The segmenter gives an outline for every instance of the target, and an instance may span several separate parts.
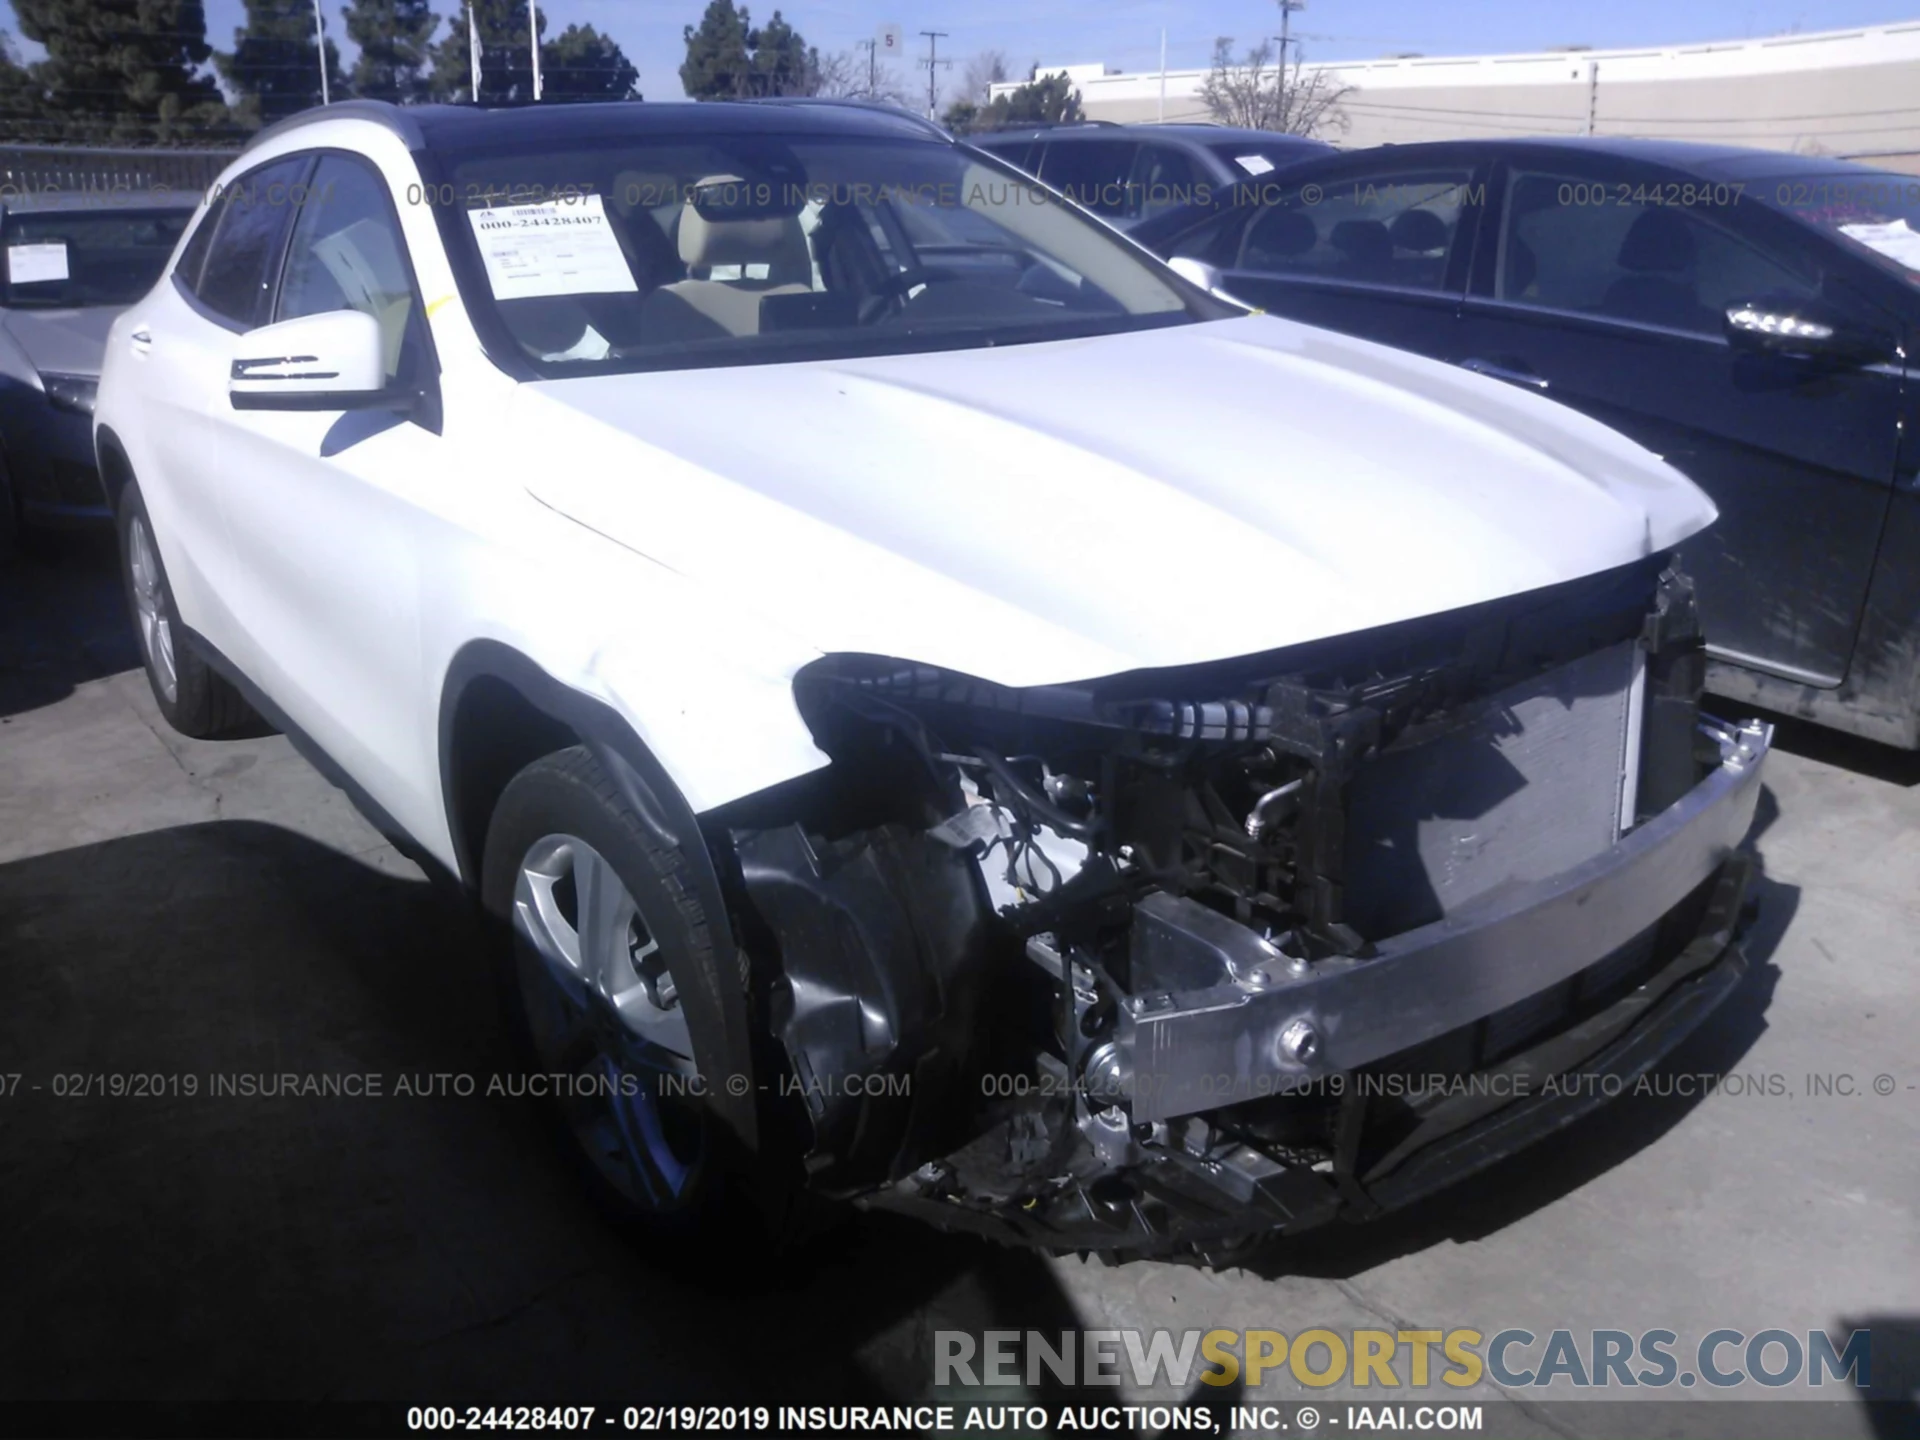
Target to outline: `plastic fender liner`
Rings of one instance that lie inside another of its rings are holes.
[[[735,835],[735,846],[748,896],[777,941],[784,978],[772,995],[772,1020],[790,1059],[815,1132],[811,1168],[832,1186],[892,1179],[954,1142],[950,1127],[966,1110],[953,1091],[970,1055],[974,1016],[983,993],[989,913],[970,859],[901,825],[887,825],[818,851],[797,825]]]

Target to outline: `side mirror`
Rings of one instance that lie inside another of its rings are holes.
[[[1735,302],[1724,311],[1723,330],[1732,348],[1757,353],[1861,364],[1892,358],[1896,348],[1893,336],[1853,323],[1823,303],[1796,297],[1767,297]]]
[[[235,410],[326,411],[406,408],[418,397],[412,390],[387,385],[384,343],[380,324],[360,311],[340,310],[283,321],[247,332],[236,341],[228,391]]]

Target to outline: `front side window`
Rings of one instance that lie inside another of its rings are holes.
[[[1820,231],[1911,284],[1920,285],[1920,176],[1851,167],[1830,172],[1803,172],[1758,178],[1744,183],[1744,194]]]
[[[1445,282],[1448,259],[1470,201],[1476,198],[1468,168],[1441,167],[1380,172],[1288,186],[1283,195],[1257,213],[1245,229],[1234,268],[1252,272],[1387,285],[1409,289],[1440,290]]]
[[[265,322],[269,299],[289,224],[305,193],[303,183],[309,162],[302,156],[264,165],[226,185],[215,200],[216,213],[209,214],[202,224],[215,226],[202,270],[191,289],[206,309],[246,330]]]
[[[1710,335],[1721,335],[1727,307],[1761,296],[1811,298],[1818,293],[1818,278],[1764,253],[1710,217],[1712,197],[1698,204],[1668,203],[1664,186],[1608,183],[1581,176],[1518,171],[1509,179],[1496,268],[1495,295],[1500,300]]]
[[[507,339],[540,375],[561,375],[996,345],[1177,323],[1233,313],[1198,294],[1033,182],[950,145],[919,140],[811,139],[747,135],[610,141],[565,151],[454,154],[420,192],[435,207],[468,304],[484,331]]]
[[[97,212],[8,214],[0,241],[6,259],[5,305],[11,308],[70,308],[129,305],[146,293],[159,278],[193,211],[185,208],[146,211],[103,207]]]
[[[388,381],[400,374],[403,346],[415,317],[416,303],[402,240],[385,181],[365,164],[329,154],[321,159],[309,186],[289,243],[278,304],[278,318],[283,320],[349,308],[369,315],[381,324]]]

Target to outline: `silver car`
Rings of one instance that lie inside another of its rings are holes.
[[[116,190],[78,192],[42,191],[24,195],[0,195],[0,245],[6,274],[0,297],[0,532],[10,523],[29,529],[108,520],[109,514],[96,470],[92,434],[92,414],[107,332],[118,313],[153,287],[199,202],[198,192]]]

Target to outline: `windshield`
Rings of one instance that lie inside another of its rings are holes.
[[[467,302],[484,331],[515,348],[539,375],[552,376],[988,346],[1177,323],[1229,313],[1025,177],[943,144],[914,141],[780,137],[752,134],[624,141],[561,152],[458,154],[418,198],[439,206]]]
[[[1749,182],[1748,192],[1769,206],[1835,236],[1899,271],[1909,282],[1920,283],[1920,177],[1892,172],[1875,172],[1857,169],[1823,175],[1786,175]]]
[[[100,213],[82,212],[8,215],[4,229],[6,265],[5,305],[12,308],[69,308],[128,305],[143,296],[159,278],[179,237],[195,212],[187,209],[144,212],[115,210]]]

